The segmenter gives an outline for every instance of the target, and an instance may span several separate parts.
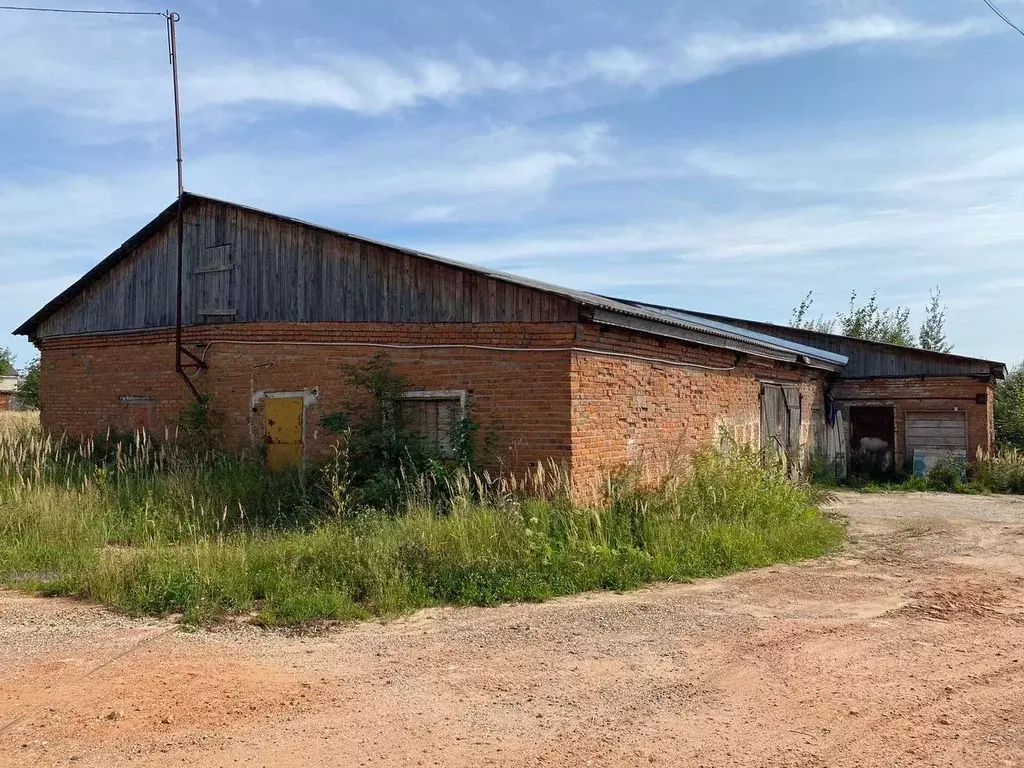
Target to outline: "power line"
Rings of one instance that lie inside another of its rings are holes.
[[[73,9],[38,7],[12,6],[0,5],[0,10],[42,12],[68,14],[107,15],[130,16],[161,16],[166,18],[166,14],[163,12],[149,11],[151,12],[141,11],[113,10],[98,9],[94,10],[88,9]]]
[[[990,0],[983,0],[988,7],[1001,19],[1008,25],[1023,36],[1024,36],[1024,31],[1012,21]]]

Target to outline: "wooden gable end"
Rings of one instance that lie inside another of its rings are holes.
[[[193,198],[185,211],[183,246],[183,325],[248,322],[507,322],[563,322],[577,319],[577,305],[565,298],[358,238],[205,198]],[[111,269],[41,321],[36,334],[39,338],[172,327],[175,321],[176,289],[176,221],[173,217]]]

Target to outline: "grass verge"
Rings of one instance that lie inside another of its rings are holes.
[[[410,481],[399,508],[353,509],[336,503],[347,494],[336,465],[304,483],[296,475],[269,475],[254,461],[214,454],[194,456],[169,443],[155,446],[142,435],[128,441],[90,441],[79,445],[47,439],[34,429],[0,432],[0,580],[10,586],[97,601],[134,614],[181,613],[186,623],[208,623],[229,614],[249,614],[260,624],[285,625],[390,615],[435,604],[488,605],[506,601],[533,601],[594,589],[629,589],[654,581],[681,581],[821,555],[841,543],[842,528],[816,509],[822,497],[811,487],[791,483],[780,468],[764,467],[757,453],[744,449],[702,453],[686,473],[649,488],[627,473],[609,479],[602,502],[590,506],[573,504],[559,472],[525,486],[465,475],[441,490]]]

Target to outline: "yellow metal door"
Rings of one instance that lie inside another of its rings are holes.
[[[290,467],[301,466],[303,461],[303,414],[304,402],[302,397],[289,397],[285,398],[268,398],[264,400],[266,423],[267,447],[267,467],[275,471]]]

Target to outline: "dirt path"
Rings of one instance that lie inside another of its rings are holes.
[[[246,629],[185,633],[162,621],[134,621],[76,603],[0,592],[0,765],[5,766],[487,766],[1024,766],[1024,499],[920,495],[842,495],[836,506],[851,518],[851,541],[842,556],[691,585],[657,587],[625,595],[594,594],[537,605],[427,611],[389,624],[366,623],[310,638]]]

